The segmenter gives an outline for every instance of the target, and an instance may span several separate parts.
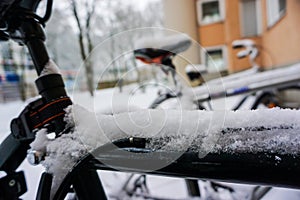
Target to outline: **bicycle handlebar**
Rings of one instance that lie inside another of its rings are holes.
[[[36,81],[36,85],[42,98],[34,102],[34,108],[40,108],[33,114],[33,109],[27,109],[33,104],[29,104],[22,112],[19,117],[12,121],[12,133],[0,144],[0,170],[6,171],[9,176],[14,175],[14,172],[26,157],[27,151],[30,147],[29,144],[34,140],[36,131],[33,130],[43,128],[48,123],[58,137],[65,129],[65,123],[63,119],[65,113],[64,109],[72,103],[65,90],[62,76],[57,72],[46,73],[47,69],[51,63],[44,41],[46,39],[43,28],[45,22],[49,19],[51,14],[52,0],[48,0],[46,13],[44,17],[37,16],[35,12],[41,0],[20,0],[22,1],[11,2],[9,9],[0,13],[0,21],[6,25],[5,28],[1,29],[1,38],[14,40],[20,44],[26,45],[29,50],[31,56],[36,70],[39,77]],[[39,112],[45,112],[40,114],[48,118],[40,122]],[[62,100],[66,101],[62,104],[61,104]],[[46,109],[51,106],[50,110]]]

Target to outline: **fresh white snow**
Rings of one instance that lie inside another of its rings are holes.
[[[6,136],[8,136],[10,132],[10,121],[14,118],[18,116],[20,112],[25,106],[25,105],[27,105],[20,101],[15,101],[17,102],[12,102],[8,103],[0,104],[0,142],[4,140]],[[26,159],[21,165],[18,170],[24,170],[25,172],[26,181],[27,181],[28,192],[23,195],[22,198],[26,200],[30,200],[34,198],[35,196],[38,185],[37,185],[40,178],[40,174],[44,171],[44,167],[40,165],[38,166],[33,166],[28,163]]]
[[[50,59],[46,65],[43,69],[40,76],[43,76],[51,74],[59,74],[59,69],[57,65]]]
[[[176,54],[184,51],[190,47],[192,42],[191,41],[190,37],[187,35],[182,33],[178,33],[178,34],[159,36],[155,36],[143,38],[136,42],[135,47],[136,49],[151,48],[165,50],[171,51],[172,53],[176,53]]]
[[[198,144],[199,149],[206,153],[216,150],[225,145],[228,151],[235,149],[239,149],[242,151],[256,150],[252,148],[248,149],[249,145],[253,145],[259,148],[265,148],[268,150],[280,149],[282,153],[288,153],[291,151],[299,152],[300,147],[290,145],[292,141],[297,139],[296,131],[300,132],[298,127],[300,116],[299,111],[295,110],[288,110],[274,109],[248,112],[244,111],[231,112],[227,111],[209,112],[200,111],[164,110],[147,110],[136,107],[134,109],[122,109],[105,110],[109,97],[114,97],[114,90],[105,90],[97,93],[96,99],[86,102],[88,109],[91,101],[94,105],[90,111],[78,105],[74,105],[70,110],[69,121],[74,118],[76,127],[72,134],[65,135],[55,140],[48,139],[45,135],[45,131],[39,131],[36,142],[31,145],[36,149],[48,152],[48,156],[44,164],[49,172],[53,172],[56,176],[55,181],[59,182],[65,174],[79,158],[89,151],[112,140],[130,136],[149,136],[158,138],[170,135],[177,136],[177,139],[172,140],[167,143],[162,143],[163,148],[167,150],[181,150],[187,148],[191,143],[199,134],[203,136],[194,141]],[[20,169],[24,169],[30,173],[26,173],[27,180],[29,187],[29,192],[22,197],[25,199],[32,199],[34,195],[39,177],[42,168],[29,166],[27,162],[24,162]],[[23,104],[21,102],[13,104],[0,105],[1,112],[6,114],[1,116],[1,122],[6,128],[1,131],[3,139],[4,133],[8,133],[8,124],[12,116],[17,116]],[[249,143],[242,137],[232,134],[236,142],[230,142],[220,135],[220,131],[224,130],[224,127],[229,127],[228,133],[236,128],[244,127],[244,134],[250,137],[255,137]],[[257,135],[248,128],[252,126],[265,126],[263,127],[274,129],[275,131],[266,130],[268,137],[262,137],[262,135]],[[142,96],[139,101],[143,104],[142,108],[146,108],[155,97],[155,93],[151,95],[147,94],[139,94]],[[288,136],[276,132],[277,125],[282,125],[293,128],[287,129]],[[297,199],[298,191],[283,192],[279,191],[286,196],[293,194],[291,199]],[[268,145],[273,139],[282,140],[282,144]],[[108,180],[111,185],[119,184],[118,178]],[[169,192],[173,188],[182,188],[180,183],[174,184],[174,186],[170,187]],[[149,181],[149,185],[157,185],[159,181]],[[160,188],[151,190],[154,193],[164,191]],[[114,187],[108,187],[108,191],[113,190]],[[195,134],[190,134],[192,129]],[[82,95],[83,99],[89,99],[87,98]],[[130,113],[122,113],[129,111]]]
[[[42,151],[46,149],[47,156],[43,164],[49,172],[54,174],[54,188],[60,182],[64,174],[68,172],[77,161],[87,153],[103,145],[119,139],[131,137],[153,138],[153,144],[149,144],[150,148],[178,152],[184,151],[192,146],[199,154],[202,157],[211,152],[225,151],[232,152],[258,152],[262,151],[277,152],[281,154],[299,154],[300,146],[298,142],[300,138],[299,131],[300,111],[296,110],[282,109],[277,108],[251,111],[200,111],[166,110],[145,110],[107,115],[102,114],[98,115],[78,105],[74,105],[69,108],[68,122],[74,120],[75,126],[74,131],[70,134],[66,134],[54,140],[48,139],[44,130],[39,131],[37,135],[37,140],[32,145],[33,149]],[[263,131],[258,131],[258,129],[263,129]],[[163,139],[168,137],[168,141]]]
[[[191,89],[192,91],[193,97],[195,100],[199,99],[206,98],[210,95],[213,96],[218,95],[224,93],[223,97],[225,97],[225,91],[228,95],[228,93],[233,93],[238,90],[250,90],[265,87],[269,85],[283,84],[289,82],[299,82],[300,76],[300,64],[296,64],[291,66],[283,68],[280,68],[272,70],[254,74],[250,74],[256,71],[252,69],[248,70],[250,71],[240,72],[245,74],[240,77],[236,77],[235,75],[226,77],[223,79],[218,79],[209,81],[205,84]],[[233,79],[229,78],[233,76]]]

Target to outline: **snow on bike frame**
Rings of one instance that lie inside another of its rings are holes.
[[[287,134],[277,135],[280,131],[288,132],[294,128],[287,128],[294,125],[289,125],[285,126],[282,119],[273,118],[270,122],[271,127],[264,127],[263,124],[259,125],[263,118],[271,119],[270,116],[282,115],[283,110],[266,111],[273,112],[269,117],[263,115],[264,111],[245,111],[240,114],[224,111],[224,104],[214,106],[215,112],[205,112],[195,111],[195,116],[190,118],[187,116],[193,116],[192,112],[187,114],[182,108],[177,111],[158,111],[144,110],[139,112],[135,112],[119,114],[120,110],[120,102],[117,95],[118,93],[116,88],[111,104],[112,110],[111,122],[105,121],[100,117],[95,116],[93,120],[88,119],[89,122],[93,121],[98,123],[99,135],[105,134],[105,136],[97,136],[100,140],[90,139],[94,137],[90,136],[88,140],[95,143],[106,137],[108,143],[123,138],[139,137],[146,138],[154,138],[153,143],[158,145],[157,149],[149,144],[150,149],[156,149],[169,151],[173,153],[165,163],[159,159],[152,161],[145,166],[137,167],[144,162],[136,162],[123,160],[119,165],[113,164],[111,160],[107,159],[108,154],[103,159],[100,155],[99,161],[117,170],[134,169],[141,172],[148,172],[152,170],[159,170],[159,167],[163,168],[179,158],[188,150],[198,148],[197,153],[199,158],[203,158],[210,153],[222,152],[221,149],[229,153],[237,152],[246,153],[273,152],[287,154],[293,154],[297,148],[295,145],[297,139],[293,140],[294,142],[281,146],[283,141],[289,141]],[[170,30],[150,28],[127,31],[117,34],[96,47],[91,56],[97,57],[97,55],[109,48],[110,40],[119,41],[127,35],[135,31],[139,31],[145,35],[152,31],[159,36],[153,37],[153,41],[165,38],[165,42],[170,42],[167,35],[179,34]],[[111,60],[101,63],[107,71],[111,67],[111,63],[134,50],[129,47],[111,62]],[[233,122],[241,125],[240,128],[233,126],[226,127],[225,123],[228,115]],[[123,111],[130,111],[130,105],[126,102],[130,102],[130,95],[123,102]],[[120,154],[127,158],[136,156],[136,152],[124,151]],[[90,101],[88,109],[95,110],[97,102]],[[75,122],[79,123],[83,115],[74,113]],[[106,132],[109,123],[115,124],[109,127],[115,126],[116,130]],[[262,137],[254,137],[259,130],[262,130]],[[247,135],[244,142],[238,136],[239,134]],[[297,120],[296,113],[299,111],[292,111],[291,118],[295,114],[295,120]],[[277,144],[267,150],[267,144],[273,144]],[[141,48],[153,48],[154,42],[150,46],[138,47]],[[122,137],[113,137],[114,133],[119,133]],[[80,136],[85,145],[85,136]],[[285,149],[290,149],[289,153],[281,151]],[[273,155],[274,161],[278,162],[278,158]],[[295,147],[295,149],[285,148],[288,146]],[[83,131],[87,134],[95,131]],[[192,141],[196,141],[200,143],[194,145]],[[74,99],[80,101],[75,94]],[[97,129],[97,126],[92,126],[93,130]],[[228,147],[227,142],[232,142]],[[212,86],[208,90],[214,90]],[[199,138],[195,140],[197,133]],[[114,149],[120,149],[116,145]],[[188,102],[193,101],[192,97]],[[104,75],[101,74],[99,80]],[[233,132],[232,135],[226,133]],[[269,135],[265,139],[264,135]],[[193,44],[199,47],[199,44]],[[278,144],[275,142],[278,138]],[[275,126],[271,126],[272,122]],[[126,167],[122,166],[122,162]],[[235,136],[234,132],[238,133]],[[252,114],[254,116],[249,118]],[[281,127],[280,123],[283,123]],[[267,134],[268,130],[270,134]]]
[[[185,63],[192,64],[190,61],[180,54],[181,50],[181,44],[183,44],[183,48],[185,51],[188,42],[190,42],[189,48],[198,50],[202,49],[201,45],[187,35],[173,30],[162,28],[151,28],[142,28],[125,31],[114,35],[104,41],[95,47],[89,57],[96,59],[100,57],[99,55],[104,54],[111,46],[111,41],[118,42],[122,45],[122,40],[125,38],[130,38],[136,35],[144,35],[142,41],[139,41],[135,47],[128,46],[124,46],[124,49],[113,58],[105,60],[99,60],[97,68],[102,69],[96,77],[100,83],[106,72],[110,71],[113,67],[113,63],[120,61],[122,66],[122,61],[136,50],[146,48],[157,48],[172,53],[178,59]],[[153,128],[150,134],[149,130],[149,136],[154,136],[160,132],[164,128],[167,117],[162,112],[160,116],[153,115],[151,111],[146,111],[145,120],[143,123],[137,122],[129,116],[126,122],[127,126],[124,126],[124,122],[116,121],[117,124],[124,134],[124,137],[129,136],[132,134],[128,128],[134,127],[138,129],[143,129],[149,127]],[[113,91],[112,102],[105,103],[110,109],[112,113],[117,113],[120,111],[130,111],[133,106],[131,102],[134,97],[133,95],[122,95],[122,99],[118,95],[120,94],[117,87]],[[178,103],[178,115],[184,110],[189,109],[187,110],[193,109],[193,101],[196,96],[194,92],[187,88],[188,83],[175,69],[171,69],[181,81],[182,91],[182,93],[189,93],[177,99]],[[212,113],[210,120],[208,121],[209,129],[216,120],[220,126],[223,124],[225,116],[225,95],[220,95],[220,100],[218,104],[212,102],[212,107],[216,110],[221,111],[217,114]],[[96,112],[97,104],[101,104],[101,102],[95,102],[93,98],[89,99],[80,99],[81,97],[75,91],[72,95],[75,103],[76,102],[80,104],[82,102],[88,110]],[[207,143],[212,145],[207,145],[207,152],[210,152],[209,148],[213,148],[213,145],[217,139],[215,134],[210,135],[208,130],[206,139]],[[83,64],[78,73],[74,90],[76,91],[79,86],[80,88],[80,80],[84,72]],[[120,79],[124,79],[136,71],[132,69],[125,74],[121,75]],[[153,170],[166,166],[158,162],[152,166]],[[170,90],[176,93],[176,88],[171,88],[167,85],[162,85],[166,90]],[[95,117],[95,119],[98,123],[98,129],[102,130],[103,123]],[[183,124],[180,117],[177,117],[178,123],[178,132]],[[209,85],[207,85],[208,92],[212,91],[215,89]],[[110,134],[104,134],[108,141],[113,142],[110,139]],[[133,86],[129,92],[134,91],[140,86]],[[199,123],[200,117],[193,119],[197,125]],[[142,86],[152,85],[152,83],[144,82]],[[170,160],[175,160],[183,153],[178,153],[178,155]],[[81,118],[74,113],[74,119]],[[149,67],[149,66],[140,65],[139,67]],[[150,164],[148,170],[152,169]],[[217,75],[221,78],[221,73]],[[203,152],[203,156],[208,153]]]

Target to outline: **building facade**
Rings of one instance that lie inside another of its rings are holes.
[[[254,40],[259,48],[260,53],[256,61],[261,67],[266,68],[288,65],[300,61],[300,1],[298,0],[165,0],[165,12],[166,18],[173,18],[173,23],[184,24],[189,24],[196,27],[197,38],[194,36],[195,30],[191,36],[198,41],[202,48],[199,53],[200,63],[205,65],[208,72],[223,71],[231,73],[243,70],[252,66],[247,58],[238,59],[236,55],[238,51],[232,48],[232,42],[236,40],[245,39],[250,39]],[[175,4],[182,4],[189,1],[191,12],[186,12],[190,19],[195,18],[196,23],[193,21],[181,20],[179,14],[180,10],[177,12],[173,10],[171,5],[167,6],[171,1]],[[179,31],[188,33],[192,31],[192,28],[186,29],[181,28]],[[173,25],[170,27],[167,19],[166,26],[171,28],[177,28]]]

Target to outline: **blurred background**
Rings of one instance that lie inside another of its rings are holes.
[[[162,27],[185,33],[200,44],[201,48],[191,48],[182,54],[185,60],[181,59],[175,60],[177,72],[193,86],[201,84],[201,80],[188,81],[185,71],[187,64],[198,66],[206,80],[212,79],[218,74],[226,75],[250,68],[251,64],[247,58],[241,59],[236,58],[237,50],[233,49],[231,45],[233,41],[240,39],[252,39],[259,49],[259,55],[256,59],[257,64],[263,69],[282,67],[296,63],[300,61],[300,37],[299,33],[300,7],[299,0],[183,0],[150,0],[146,1],[120,0],[92,0],[66,1],[54,1],[53,15],[46,27],[47,43],[52,58],[60,68],[66,82],[66,86],[69,91],[73,90],[88,91],[92,96],[95,90],[116,86],[121,77],[129,71],[134,71],[131,75],[122,80],[122,84],[128,84],[157,78],[157,73],[151,68],[143,66],[133,58],[133,54],[129,53],[123,61],[113,62],[108,71],[100,62],[107,60],[114,60],[122,51],[130,46],[134,47],[137,40],[143,36],[138,32],[130,34],[125,38],[117,38],[113,35],[132,29],[147,27]],[[32,62],[26,49],[11,41],[0,44],[0,103],[23,100],[38,95],[33,83],[36,77]],[[89,57],[94,48],[109,38],[109,47],[95,58]],[[80,87],[74,87],[74,80],[82,66],[85,72],[80,79]],[[102,73],[101,80],[96,76]],[[43,6],[39,9],[43,12]]]

